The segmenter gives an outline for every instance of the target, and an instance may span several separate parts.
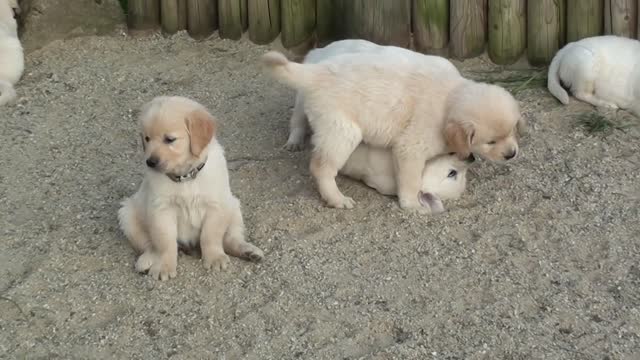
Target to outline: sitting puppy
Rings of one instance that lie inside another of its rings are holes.
[[[627,109],[640,117],[640,41],[623,37],[611,36],[598,36],[580,40],[568,44],[555,55],[550,65],[548,75],[548,89],[562,104],[568,104],[569,96],[563,85],[578,99],[599,107]]]
[[[224,151],[215,138],[216,122],[203,106],[189,99],[181,97],[157,97],[144,106],[141,116],[142,141],[146,159],[146,174],[138,191],[131,197],[124,200],[118,214],[120,225],[135,251],[140,254],[135,265],[136,270],[140,272],[148,271],[154,278],[164,280],[176,276],[178,245],[188,248],[199,246],[205,268],[225,269],[229,262],[228,254],[254,261],[262,260],[263,253],[259,248],[246,242],[244,238],[244,227],[239,200],[231,193]]]
[[[0,106],[4,105],[15,99],[16,95],[14,87],[21,77],[24,70],[24,61],[23,50],[17,32],[17,23],[14,17],[14,10],[19,11],[17,0],[0,0]]]
[[[304,64],[311,64],[325,62],[336,56],[344,54],[378,54],[396,58],[398,62],[410,62],[421,63],[435,71],[448,72],[455,74],[460,74],[455,66],[449,61],[442,57],[426,55],[403,48],[392,46],[381,46],[369,41],[357,39],[350,39],[333,42],[325,47],[311,50],[304,59]],[[289,136],[284,148],[290,151],[300,151],[304,146],[304,141],[305,137],[308,132],[308,123],[304,111],[304,101],[302,93],[299,91],[296,95],[295,104],[292,115],[290,119],[290,129]]]
[[[422,185],[419,199],[422,205],[430,208],[432,213],[439,213],[445,211],[441,200],[460,198],[466,187],[466,175],[469,165],[476,160],[472,155],[466,160],[462,161],[454,154],[446,154],[427,161],[422,174]],[[397,186],[395,181],[393,159],[391,152],[386,149],[374,147],[361,143],[352,154],[344,166],[339,172],[344,175],[362,181],[367,185],[384,195],[397,195]]]
[[[422,184],[422,174],[426,160],[453,151],[463,160],[476,153],[490,160],[499,161],[513,159],[518,153],[517,130],[523,126],[518,104],[506,90],[498,86],[473,82],[455,73],[432,69],[423,63],[398,61],[397,57],[375,54],[346,54],[333,57],[330,62],[314,64],[301,64],[290,62],[279,52],[269,52],[261,58],[266,71],[277,80],[302,92],[304,99],[304,107],[313,131],[312,140],[314,148],[309,169],[315,179],[322,197],[331,208],[352,208],[355,202],[341,193],[334,178],[361,141],[377,147],[390,148],[393,156],[400,207],[407,209],[429,210],[422,207],[419,194]]]

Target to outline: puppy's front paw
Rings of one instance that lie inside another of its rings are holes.
[[[219,271],[224,270],[227,268],[230,262],[229,256],[224,253],[218,253],[210,255],[203,255],[203,265],[205,269],[209,270],[212,268]]]
[[[169,259],[164,259],[151,252],[145,252],[137,259],[135,267],[137,272],[144,272],[148,271],[150,276],[157,280],[164,281],[177,276],[177,266],[176,262]]]
[[[328,206],[331,207],[341,209],[351,209],[355,206],[355,201],[351,198],[350,197],[342,196],[341,198],[329,201],[327,201]]]
[[[429,214],[432,210],[428,207],[423,206],[417,198],[415,199],[417,200],[413,201],[405,199],[399,199],[399,204],[401,208],[405,211],[414,213],[425,214]]]

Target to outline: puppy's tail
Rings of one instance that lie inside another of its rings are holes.
[[[558,51],[554,57],[549,67],[548,76],[548,83],[547,85],[550,92],[562,103],[566,105],[569,103],[569,96],[567,91],[562,87],[559,73],[559,69],[562,62],[564,55],[564,51],[572,44],[568,44],[568,45]]]
[[[317,66],[312,64],[301,64],[289,61],[283,54],[275,51],[270,51],[262,56],[261,62],[266,73],[278,81],[295,89],[300,90],[304,89],[312,83],[315,76]]]
[[[16,93],[13,84],[9,82],[4,80],[0,80],[0,106],[2,106],[12,101],[16,98]]]

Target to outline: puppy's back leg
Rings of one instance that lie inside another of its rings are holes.
[[[562,78],[571,79],[571,88],[575,98],[593,105],[597,107],[601,107],[617,109],[617,105],[606,100],[602,99],[597,96],[597,80],[599,72],[598,69],[598,61],[594,56],[592,52],[587,49],[581,48],[575,48],[566,59],[571,60],[576,59],[575,63],[569,63],[561,67]]]
[[[284,148],[289,151],[301,151],[304,147],[304,140],[309,128],[307,119],[304,110],[304,100],[302,94],[297,93],[295,103],[292,115],[290,119],[289,136]]]
[[[231,216],[229,227],[224,237],[223,244],[225,252],[230,255],[236,257],[256,262],[260,261],[264,256],[261,249],[245,241],[244,226],[239,200],[236,205]]]
[[[311,158],[310,171],[317,183],[318,189],[322,197],[330,207],[339,208],[352,208],[355,204],[354,200],[343,195],[338,188],[335,179],[339,170],[344,166],[350,156],[362,140],[362,133],[360,129],[350,118],[339,113],[328,113],[313,121],[314,126],[312,138],[314,149]]]
[[[121,207],[118,212],[118,216],[120,227],[126,236],[129,242],[137,254],[141,254],[148,248],[150,243],[148,235],[141,217],[140,212],[132,198],[124,200]]]

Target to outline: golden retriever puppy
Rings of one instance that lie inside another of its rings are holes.
[[[178,245],[190,249],[200,247],[204,268],[225,269],[230,262],[227,254],[254,261],[262,260],[263,253],[259,248],[246,242],[244,236],[244,225],[239,201],[231,192],[226,161],[223,149],[215,137],[216,121],[204,107],[196,102],[182,97],[157,97],[144,106],[140,119],[142,140],[146,161],[146,173],[140,188],[132,197],[124,200],[118,214],[120,226],[135,251],[140,254],[134,267],[140,272],[148,271],[156,279],[165,280],[176,276]]]
[[[422,184],[419,199],[422,205],[430,208],[431,213],[439,213],[444,211],[442,200],[459,198],[466,188],[466,176],[468,167],[476,160],[472,154],[467,160],[461,160],[454,154],[445,154],[427,161],[422,174]],[[397,185],[395,180],[393,158],[390,150],[364,144],[360,144],[351,155],[339,173],[357,180],[361,180],[368,186],[385,195],[397,195]]]
[[[352,208],[355,202],[341,193],[336,184],[335,177],[351,154],[362,141],[369,145],[390,148],[393,156],[400,207],[407,209],[430,210],[421,206],[419,195],[425,162],[441,154],[455,152],[462,160],[474,153],[494,161],[510,160],[518,154],[517,128],[521,120],[518,102],[502,87],[470,81],[459,75],[432,69],[423,62],[398,62],[396,58],[378,54],[346,54],[333,57],[331,61],[315,64],[301,64],[290,62],[280,53],[272,51],[263,56],[262,63],[271,76],[301,92],[304,97],[304,109],[313,132],[312,141],[314,148],[311,159],[310,170],[316,181],[320,194],[329,206],[337,208]]]
[[[423,63],[432,69],[444,72],[450,72],[455,74],[459,74],[457,68],[448,60],[442,57],[422,54],[418,52],[395,46],[382,46],[366,40],[358,39],[348,39],[336,41],[322,48],[313,49],[305,56],[304,63],[314,63],[327,62],[336,56],[346,54],[363,54],[367,53],[395,57],[397,62],[402,62]],[[309,129],[308,121],[304,112],[304,97],[299,91],[296,95],[294,108],[290,120],[290,129],[289,136],[284,148],[290,151],[298,151],[304,149],[304,141]]]
[[[22,75],[24,70],[24,59],[23,50],[17,32],[17,23],[14,17],[14,10],[19,13],[19,8],[16,0],[0,0],[0,106],[4,105],[15,99],[16,95],[14,85],[18,82]]]
[[[599,107],[628,109],[640,117],[640,41],[633,39],[615,36],[596,36],[570,43],[563,47],[554,57],[550,65],[548,75],[548,89],[560,102],[566,105],[569,101],[569,96],[563,85],[572,92],[577,99]]]

